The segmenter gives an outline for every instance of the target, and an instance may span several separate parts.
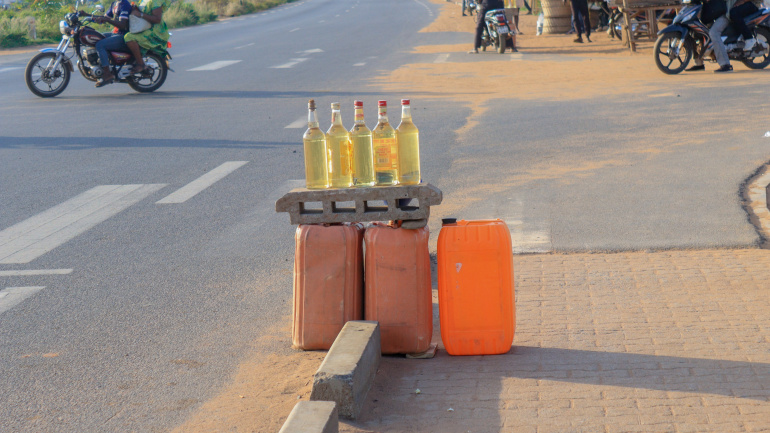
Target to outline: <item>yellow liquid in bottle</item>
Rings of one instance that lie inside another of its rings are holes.
[[[372,132],[374,155],[374,162],[376,177],[376,184],[381,186],[390,185],[394,185],[398,183],[398,149],[396,139],[396,132],[387,120],[386,111],[380,106],[380,114],[377,125]]]
[[[404,119],[398,127],[396,132],[398,147],[399,169],[399,183],[407,185],[419,184],[421,180],[419,152],[419,135],[418,130],[409,117],[409,120]]]
[[[306,187],[309,189],[319,189],[328,188],[329,184],[328,179],[328,155],[325,134],[320,130],[315,110],[315,101],[311,99],[308,104],[308,127],[303,136],[303,142],[306,178]]]
[[[375,183],[375,177],[373,155],[373,150],[372,133],[363,121],[363,108],[360,109],[360,120],[359,117],[359,110],[357,107],[356,112],[356,123],[350,131],[350,135],[352,147],[353,169],[353,185],[356,187],[372,187]]]
[[[347,188],[352,186],[352,180],[350,146],[350,137],[349,133],[342,124],[339,109],[338,107],[336,111],[333,107],[332,116],[332,124],[326,134],[326,138],[329,155],[329,182],[332,188]]]
[[[319,189],[328,188],[329,184],[328,179],[326,139],[323,131],[316,127],[308,129],[303,136],[306,179],[306,187],[309,189]]]

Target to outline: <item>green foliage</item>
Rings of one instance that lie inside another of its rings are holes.
[[[13,4],[9,10],[0,10],[0,48],[6,48],[44,43],[54,43],[60,40],[59,22],[67,13],[79,10],[90,12],[94,9],[97,3],[85,3],[74,0],[24,0]],[[164,14],[163,18],[170,29],[207,23],[215,20],[220,16],[235,16],[247,14],[267,9],[297,0],[198,0],[192,3],[182,0],[174,0]],[[34,17],[36,21],[37,39],[29,40],[28,17]],[[91,25],[101,31],[109,31],[111,27],[106,25]],[[110,0],[100,0],[106,11],[112,5]],[[141,0],[135,0],[138,4]]]

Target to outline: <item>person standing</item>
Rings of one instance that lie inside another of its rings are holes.
[[[577,34],[577,38],[572,42],[579,43],[583,43],[582,33],[585,32],[587,41],[592,42],[590,38],[591,27],[590,23],[588,5],[587,0],[570,0],[575,30]]]

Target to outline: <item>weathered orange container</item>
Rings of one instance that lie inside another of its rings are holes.
[[[512,249],[510,231],[503,220],[458,221],[446,218],[439,234],[437,255],[438,267],[438,286],[441,335],[445,348],[450,355],[489,355],[506,353],[511,349],[515,330],[515,309]]]
[[[325,350],[329,349],[346,322],[363,319],[363,240],[364,228],[362,224],[327,225],[299,225],[296,231],[296,243],[294,273],[292,342],[294,347],[305,350]]]
[[[429,349],[433,330],[430,258],[428,248],[429,232],[427,227],[413,230],[393,227],[382,224],[374,224],[367,229],[365,235],[365,320],[375,321],[379,322],[381,337],[381,350],[383,354],[412,354],[424,352]]]

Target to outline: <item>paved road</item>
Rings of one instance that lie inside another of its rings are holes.
[[[0,431],[165,431],[181,422],[230,378],[239,362],[255,351],[253,340],[270,332],[290,314],[293,227],[272,209],[275,198],[302,181],[303,168],[300,142],[307,98],[315,97],[320,105],[364,99],[371,124],[376,100],[412,97],[423,136],[423,177],[443,189],[447,200],[459,200],[468,183],[492,184],[507,171],[529,176],[459,211],[464,218],[499,216],[509,220],[522,251],[622,249],[754,245],[758,237],[740,207],[739,186],[768,155],[770,140],[764,138],[765,93],[734,82],[723,89],[679,89],[677,81],[667,81],[672,98],[649,98],[631,106],[621,97],[566,102],[496,103],[461,142],[451,125],[464,125],[470,111],[427,92],[418,95],[382,92],[374,78],[407,63],[434,62],[435,55],[410,53],[414,45],[467,42],[465,33],[416,33],[436,16],[436,6],[424,0],[304,0],[264,13],[173,32],[174,72],[159,93],[140,96],[121,84],[98,89],[76,75],[65,93],[54,99],[37,99],[24,87],[21,73],[30,54],[0,55],[0,291],[0,377]],[[637,151],[651,127],[659,137],[696,132],[718,120],[723,111],[746,126],[735,133],[709,133],[701,142],[667,146],[665,152],[651,154]],[[599,165],[588,175],[534,177],[530,169],[555,158],[562,167],[570,161]],[[200,178],[208,186],[184,202],[157,203]],[[481,157],[485,166],[452,170],[469,157]],[[20,231],[29,234],[16,240],[12,251],[6,241]],[[613,116],[620,108],[631,110],[627,121]],[[40,233],[65,232],[53,240]],[[53,275],[24,275],[32,269]],[[453,55],[446,61],[470,61]]]

